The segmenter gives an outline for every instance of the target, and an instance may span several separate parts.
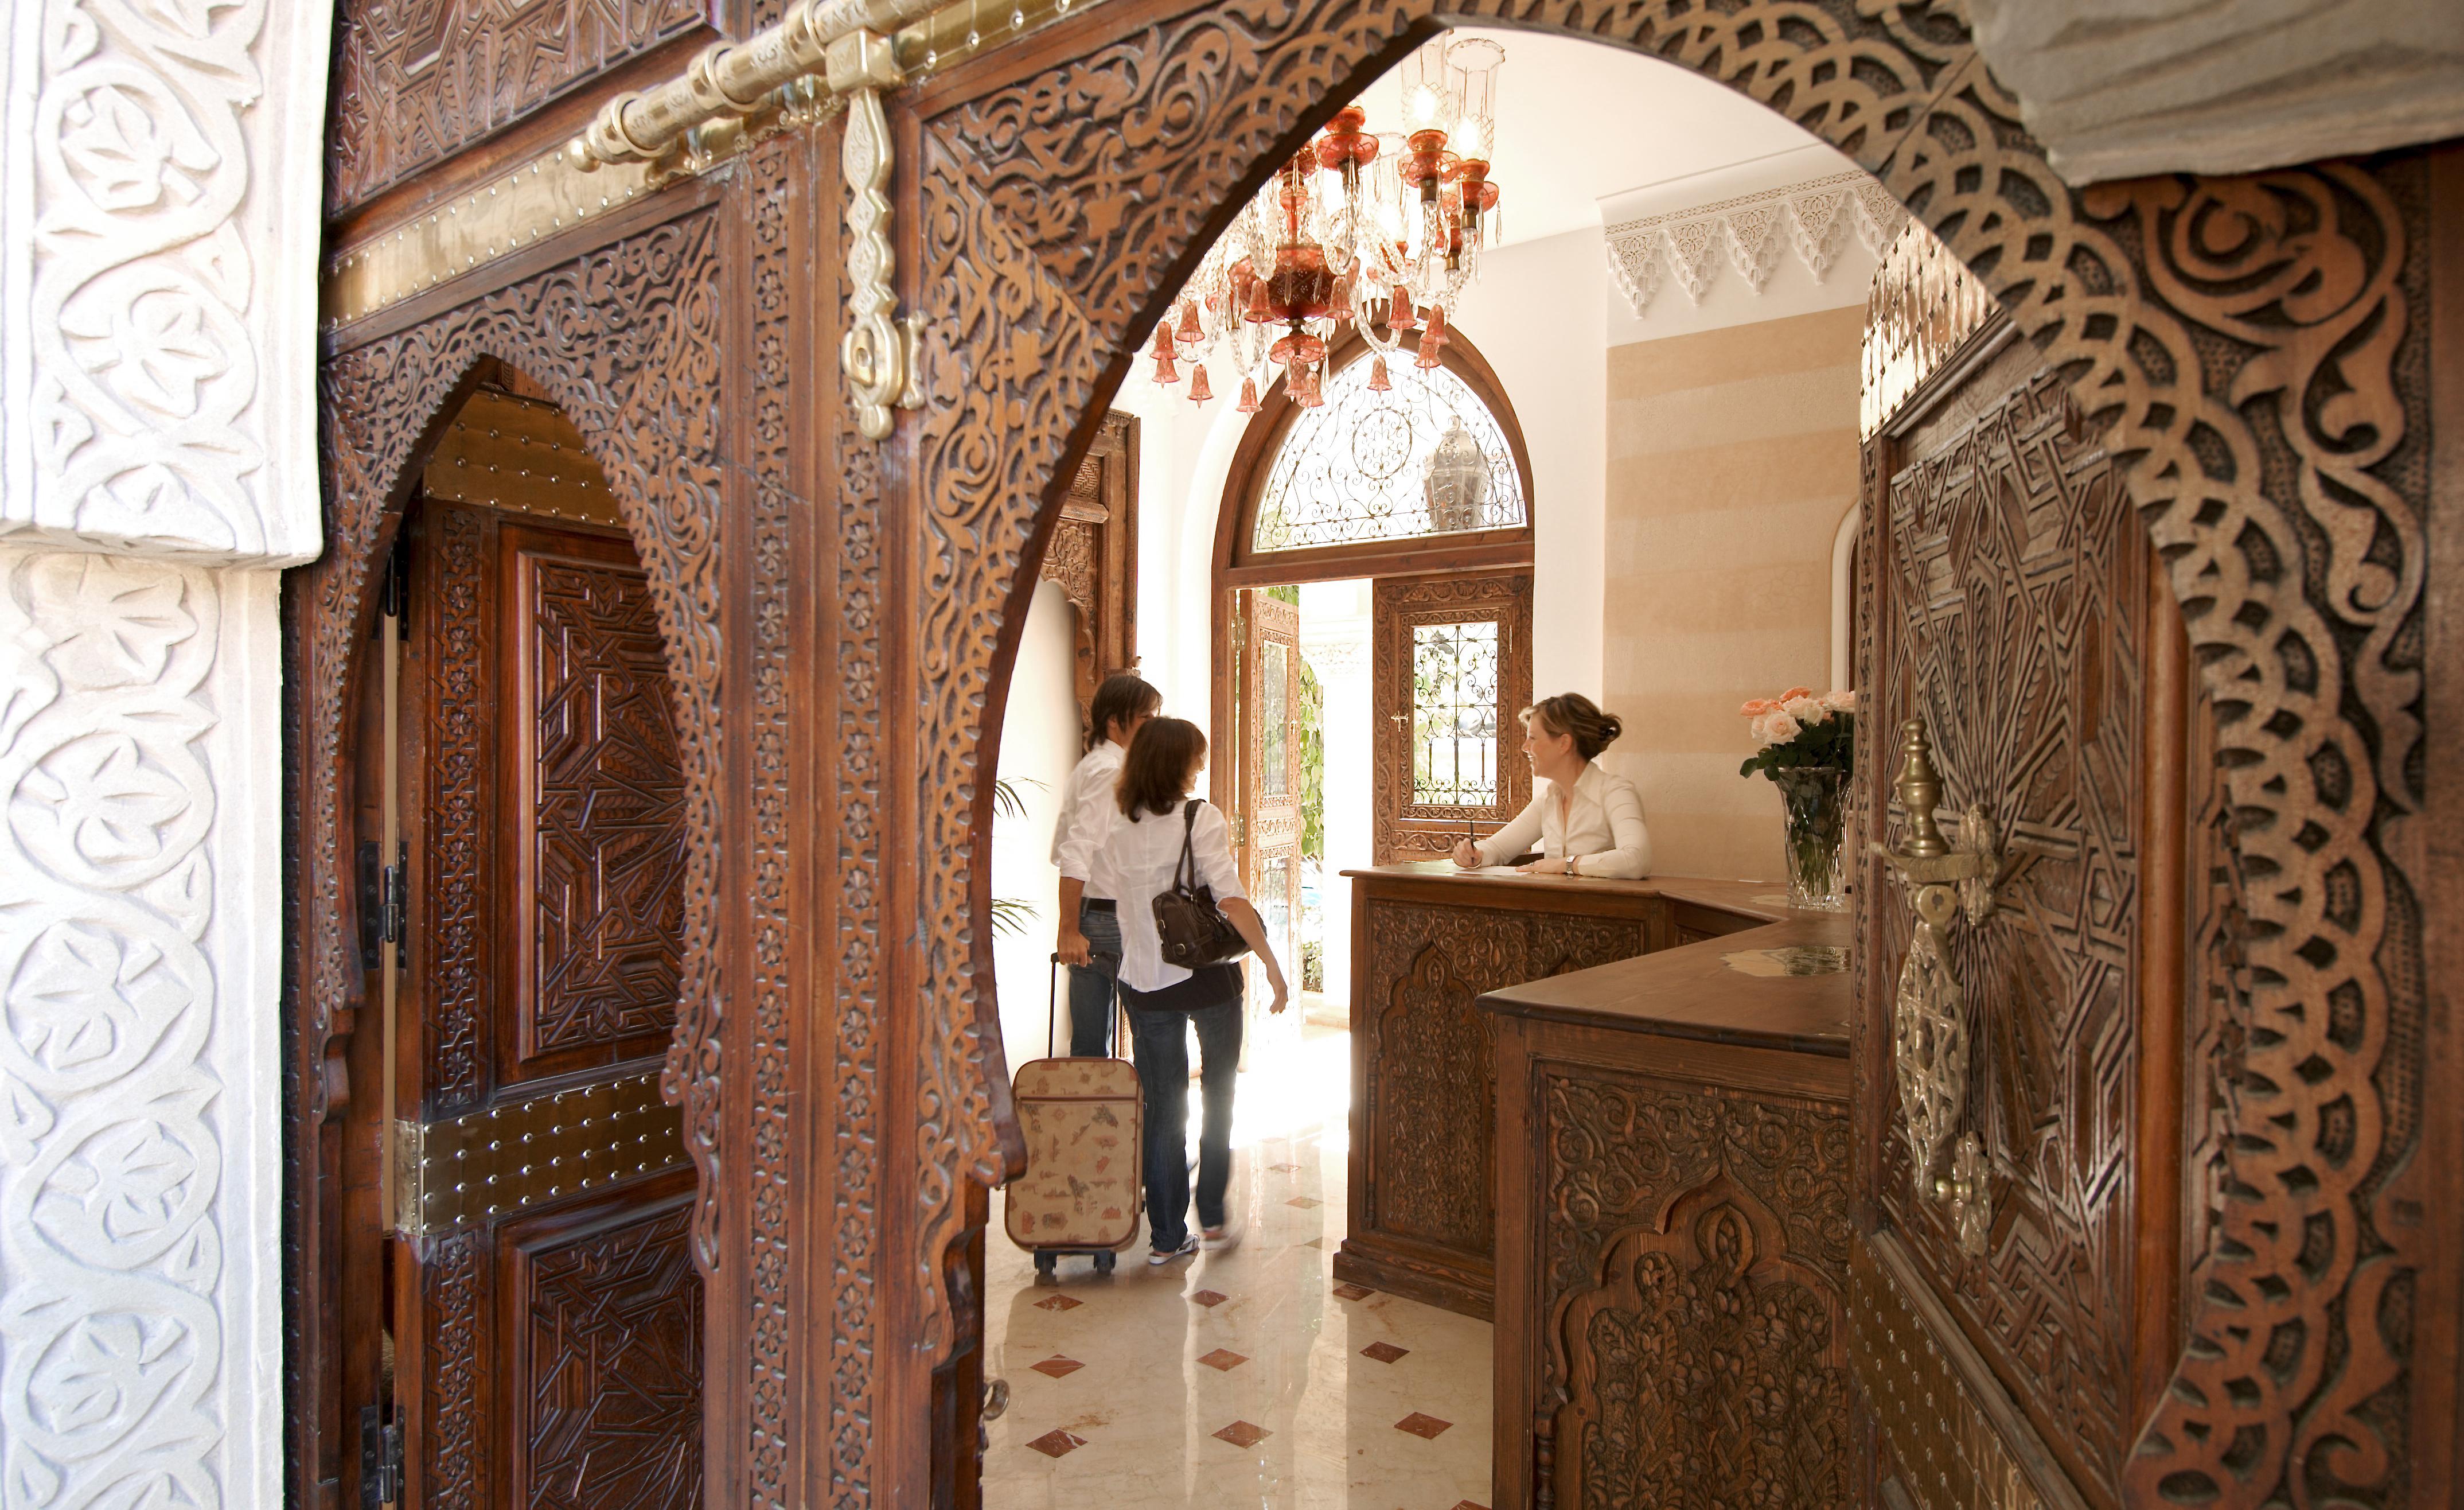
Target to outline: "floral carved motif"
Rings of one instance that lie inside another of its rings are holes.
[[[299,1114],[321,1120],[331,1083],[324,1063],[338,1049],[336,1010],[358,993],[357,959],[348,940],[340,788],[352,649],[368,629],[370,567],[395,519],[385,506],[412,462],[411,446],[474,367],[500,359],[542,384],[583,433],[610,479],[648,576],[665,655],[685,781],[684,969],[666,1092],[684,1106],[688,1145],[705,1177],[695,1244],[703,1262],[715,1261],[717,1135],[717,986],[713,959],[720,656],[716,566],[720,466],[717,250],[715,216],[697,211],[332,359],[323,373],[328,543],[324,559],[294,587],[302,623],[294,650],[298,697],[302,878],[308,900],[298,1022]]]
[[[1094,394],[1126,368],[1130,328],[1161,309],[1215,211],[1413,28],[1442,16],[1561,27],[1714,76],[1781,111],[1863,165],[1980,275],[2078,399],[2087,432],[2116,457],[2169,571],[2220,718],[2250,874],[2324,877],[2320,886],[2250,888],[2250,1085],[2233,1106],[2233,1174],[2249,1197],[2222,1212],[2193,1290],[2192,1346],[2127,1459],[2134,1492],[2255,1506],[2299,1477],[2352,1475],[2351,1493],[2380,1495],[2405,1398],[2404,1340],[2346,1319],[2404,1314],[2385,1303],[2425,1255],[2372,1219],[2377,1192],[2418,1134],[2383,1115],[2390,1081],[2418,1077],[2410,1052],[2423,1012],[2417,942],[2389,930],[2389,894],[2406,853],[2384,830],[2418,811],[2419,665],[2403,631],[2422,602],[2422,334],[2410,315],[2421,240],[2418,166],[2332,166],[2240,179],[2167,178],[2074,193],[2051,174],[1949,7],[1792,0],[1717,10],[1683,5],[1233,3],[1084,15],[1084,54],[952,103],[922,123],[923,288],[953,323],[934,344],[933,413],[917,459],[926,508],[927,855],[948,855],[979,766],[977,707],[1016,561]],[[991,1134],[961,1131],[949,1107],[990,1115],[995,1096],[956,958],[933,968],[926,1234],[956,1232],[948,1181],[993,1166]],[[964,861],[944,861],[927,877],[926,915],[937,940],[966,941]]]
[[[1545,1385],[1560,1402],[1553,1432],[1556,1503],[1580,1506],[1627,1504],[1824,1506],[1853,1503],[1845,1331],[1841,1315],[1852,1236],[1847,1219],[1850,1130],[1844,1106],[1621,1076],[1548,1075],[1540,1095],[1550,1202],[1543,1211],[1544,1313],[1555,1318],[1544,1347]]]

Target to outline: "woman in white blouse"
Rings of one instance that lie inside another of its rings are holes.
[[[1203,1115],[1196,1193],[1199,1225],[1208,1247],[1225,1244],[1233,1100],[1243,1034],[1243,974],[1237,961],[1192,970],[1164,961],[1153,908],[1155,897],[1173,887],[1186,841],[1197,875],[1265,968],[1276,1013],[1287,1006],[1287,986],[1257,913],[1246,898],[1228,843],[1228,825],[1219,809],[1187,799],[1205,765],[1206,736],[1187,721],[1155,717],[1141,725],[1129,744],[1116,788],[1118,817],[1100,833],[1080,828],[1062,846],[1065,898],[1073,880],[1116,899],[1121,944],[1118,980],[1144,1097],[1143,1174],[1154,1265],[1195,1252],[1200,1241],[1186,1226],[1191,1193],[1185,1146],[1189,1029],[1195,1027],[1200,1047]],[[1063,938],[1062,959],[1070,965],[1086,964],[1086,940]]]
[[[1514,820],[1484,841],[1459,840],[1452,855],[1457,865],[1466,868],[1499,864],[1538,847],[1542,859],[1516,868],[1526,873],[1635,878],[1648,875],[1652,853],[1639,795],[1631,780],[1605,771],[1595,758],[1622,733],[1621,722],[1577,693],[1546,698],[1521,715],[1526,727],[1524,748],[1535,775],[1548,785]]]

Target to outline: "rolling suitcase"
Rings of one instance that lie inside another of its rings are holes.
[[[1135,1239],[1142,1209],[1141,1149],[1142,1096],[1135,1067],[1124,1058],[1053,1057],[1057,985],[1047,1000],[1047,1057],[1023,1065],[1013,1080],[1013,1101],[1027,1149],[1025,1171],[1005,1187],[1005,1229],[1013,1243],[1032,1254],[1039,1277],[1050,1277],[1062,1255],[1090,1255],[1099,1274],[1112,1272],[1118,1251]]]

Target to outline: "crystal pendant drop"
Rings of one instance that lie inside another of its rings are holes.
[[[1375,358],[1367,387],[1371,391],[1379,392],[1391,391],[1392,386],[1382,353]]]
[[[1191,384],[1188,396],[1193,403],[1202,404],[1210,401],[1213,396],[1208,372],[1202,362],[1193,366],[1190,376]]]

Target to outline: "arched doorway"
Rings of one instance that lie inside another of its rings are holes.
[[[2252,204],[2238,186],[2182,184],[2079,195],[2053,179],[1952,25],[1916,12],[1852,18],[1807,7],[1680,15],[1655,9],[1608,20],[1546,6],[1515,20],[1566,26],[1729,79],[1860,160],[1987,279],[2038,352],[2061,370],[2109,452],[2134,458],[2131,492],[2195,609],[2189,631],[2211,686],[2256,691],[2281,732],[2255,741],[2244,771],[2280,769],[2301,744],[2323,736],[2340,750],[2335,766],[2375,788],[2391,773],[2308,680],[2309,668],[2351,668],[2317,606],[2223,543],[2246,525],[2295,555],[2304,505],[2249,490],[2261,454],[2316,470],[2236,414],[2192,355],[2202,341],[2229,330],[2237,367],[2273,391],[2329,362],[2338,332],[2381,320],[2392,306],[2365,281],[2343,283],[2335,316],[2255,326],[2205,279],[2222,269],[2314,266],[2264,215],[2231,220],[2250,232],[2228,251],[2194,250],[2194,225],[2217,226]],[[974,342],[1063,330],[1051,348],[1120,352],[1132,327],[1153,320],[1219,213],[1206,212],[1255,182],[1365,77],[1421,38],[1444,7],[1295,17],[1287,28],[1160,8],[1114,30],[1087,23],[1084,50],[1055,42],[1030,78],[987,76],[976,93],[950,86],[924,106],[926,140],[952,144],[925,188],[927,284]],[[2255,1351],[2226,1343],[2221,1310],[2258,1303],[2322,1338],[2354,1270],[2348,1264],[2277,1290],[2281,1254],[2262,1231],[2222,1232],[2199,1271],[2216,1281],[2189,1308],[2189,1334],[2207,1342],[2176,1365],[2195,1385],[2165,1395],[2128,1469],[2133,1485],[2241,1481],[2222,1461],[2229,1438],[2280,1465],[2296,1437],[2284,1395],[2256,1382]],[[1034,419],[1006,454],[1036,477],[1121,370],[1089,358],[1051,381],[1029,382],[1009,363],[953,366],[968,395],[926,418],[918,453],[943,536],[1031,522],[980,492],[953,494],[935,486],[985,435],[994,395],[1013,394]],[[2368,906],[2336,922],[2300,900],[2277,899],[2286,954],[2265,947],[2284,1000],[2324,1001],[2333,973],[2362,1002],[2387,1003]],[[2271,189],[2305,206],[2303,224],[2353,224],[2385,279],[2401,259],[2403,211],[2386,187],[2349,175],[2314,173]],[[1068,291],[1015,307],[980,296],[978,279],[955,276],[958,259]],[[2267,1208],[2280,1213],[2367,1201],[2357,1183],[2323,1196],[2303,1178],[2273,1186]],[[2381,887],[2387,874],[2352,817],[2313,830]],[[963,1028],[929,1074],[957,1090],[976,1075]],[[2279,645],[2250,638],[2258,622],[2292,633],[2305,671],[2285,679]],[[989,1172],[989,1143],[955,1128],[937,1145]],[[2235,794],[2281,813],[2262,776],[2235,780]],[[2371,412],[2401,426],[2392,388],[2374,379]],[[1002,572],[988,563],[980,580],[987,610],[1008,595]],[[1194,103],[1177,92],[1183,59],[1210,85]],[[1072,100],[1066,125],[1041,125],[1038,101]],[[2244,1121],[2258,1144],[2291,1158],[2282,1137]],[[2220,599],[2194,585],[2206,571],[2232,587]],[[993,676],[1001,642],[987,635],[980,664]],[[945,556],[962,576],[976,554],[962,544]],[[2316,869],[2311,853],[2257,862]],[[2398,537],[2414,538],[2394,513],[2372,510]],[[2369,1099],[2361,1072],[2329,1077]],[[964,800],[944,793],[953,836]],[[1125,63],[1139,84],[1111,88]]]

